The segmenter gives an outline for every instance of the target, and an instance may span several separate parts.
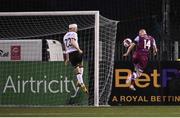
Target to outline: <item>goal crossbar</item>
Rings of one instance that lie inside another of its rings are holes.
[[[49,16],[53,15],[51,16],[66,15],[94,15],[100,12],[98,11],[46,11],[48,12],[44,11],[46,12],[42,11],[38,11],[40,12],[0,12],[0,16]]]
[[[74,15],[94,15],[95,17],[95,29],[94,27],[95,35],[95,43],[94,50],[95,48],[94,61],[95,59],[94,68],[94,106],[99,106],[99,11],[44,11],[46,12],[42,11],[37,11],[39,12],[0,12],[0,16],[55,16],[62,15],[60,16],[67,15],[65,16]]]

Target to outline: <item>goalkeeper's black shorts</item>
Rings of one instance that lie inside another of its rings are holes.
[[[83,54],[79,53],[78,51],[74,51],[74,52],[69,53],[69,61],[71,62],[72,66],[76,68],[76,67],[81,65],[82,64]]]

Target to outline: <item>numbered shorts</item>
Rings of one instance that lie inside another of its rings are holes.
[[[82,60],[83,58],[82,54],[77,51],[76,51],[69,53],[69,59],[72,65],[72,66],[76,68],[78,66],[82,64]]]

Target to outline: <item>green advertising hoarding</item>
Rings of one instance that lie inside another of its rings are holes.
[[[82,92],[81,88],[80,88],[76,86],[76,82],[77,82],[73,69],[70,65],[66,66],[65,67],[64,62],[0,62],[0,68],[1,66],[0,73],[0,105],[43,105],[49,106],[64,105],[88,105],[88,95]],[[88,86],[88,64],[84,62],[84,76],[83,74],[85,84]]]

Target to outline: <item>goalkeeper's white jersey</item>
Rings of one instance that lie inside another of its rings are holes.
[[[76,40],[74,41],[76,41],[78,45],[78,37],[76,32],[68,32],[64,35],[63,40],[66,50],[66,53],[70,53],[76,51],[78,50],[72,46],[71,41],[72,38]]]

